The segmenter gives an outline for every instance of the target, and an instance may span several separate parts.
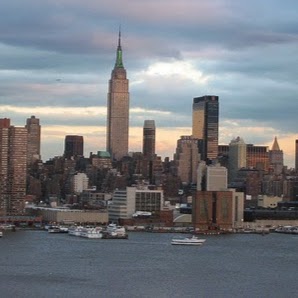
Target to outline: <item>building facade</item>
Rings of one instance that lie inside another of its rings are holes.
[[[146,188],[126,187],[126,190],[115,190],[112,197],[112,203],[108,206],[109,217],[109,221],[117,222],[121,219],[127,219],[132,218],[132,216],[136,211],[159,212],[162,208],[164,204],[163,190],[150,190]]]
[[[267,146],[256,146],[252,144],[247,144],[247,168],[254,168],[258,170],[262,170],[267,172],[269,169],[269,151]]]
[[[73,135],[67,135],[65,138],[65,140],[64,157],[68,159],[75,157],[83,156],[84,145],[83,142],[83,136]]]
[[[271,150],[269,150],[269,160],[270,168],[273,172],[274,174],[278,175],[282,173],[284,165],[283,156],[283,151],[281,150],[280,149],[277,139],[277,137],[275,137]]]
[[[209,163],[213,160],[217,159],[218,155],[218,133],[219,111],[219,105],[218,96],[205,95],[201,97],[197,97],[193,99],[193,106],[192,129],[192,133],[193,137],[199,139],[200,143],[199,145],[200,149],[201,159]]]
[[[242,168],[246,168],[246,160],[247,154],[246,145],[243,139],[239,137],[237,137],[230,142],[229,147],[228,171],[228,179],[229,183],[230,183],[236,179],[238,170]]]
[[[27,155],[28,133],[26,127],[15,127],[10,125],[10,119],[4,118],[6,119],[0,119],[0,173],[0,214],[5,215],[21,215],[24,211],[26,191],[27,163]]]
[[[29,167],[32,164],[36,161],[41,159],[40,152],[40,145],[41,131],[41,127],[39,121],[39,119],[32,115],[30,119],[29,117],[26,122],[26,126],[25,126],[28,132],[28,144],[27,157]]]
[[[146,120],[144,121],[143,132],[143,154],[145,158],[152,159],[155,155],[155,137],[156,133],[155,128],[155,121],[153,120]]]
[[[220,191],[227,190],[227,182],[228,172],[226,168],[219,165],[210,165],[212,166],[207,166],[206,171],[206,190],[209,191]]]
[[[177,172],[177,176],[180,177],[182,183],[188,184],[193,183],[197,183],[197,170],[200,159],[200,155],[198,151],[198,139],[196,139],[191,136],[181,136],[181,138],[177,141],[177,145],[176,152],[174,156],[175,167]]]
[[[225,191],[197,191],[195,196],[193,200],[193,212],[192,210],[193,225],[195,229],[204,230],[230,230],[237,227],[241,227],[243,223],[243,215],[244,197],[243,193],[232,190],[227,190]]]
[[[77,174],[73,176],[73,192],[77,194],[79,194],[83,192],[83,191],[88,189],[89,183],[89,179],[85,173],[77,173]]]
[[[126,75],[126,71],[123,65],[122,57],[121,38],[121,33],[119,32],[118,46],[117,49],[116,62],[111,74],[111,78],[109,81],[109,86],[107,102],[107,139],[106,150],[110,153],[113,160],[119,160],[128,154],[129,125],[129,81]]]

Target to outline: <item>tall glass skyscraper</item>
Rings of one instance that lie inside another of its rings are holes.
[[[218,133],[219,111],[219,107],[218,96],[210,95],[206,95],[201,97],[197,97],[193,99],[193,112],[192,135],[193,137],[199,139],[199,150],[201,155],[201,159],[208,163],[217,158],[218,154]]]
[[[126,77],[126,71],[123,65],[122,57],[121,38],[121,33],[119,30],[119,35],[116,59],[116,62],[111,74],[111,78],[109,82],[109,87],[107,103],[107,142],[106,147],[111,156],[115,160],[119,160],[128,154],[128,146],[129,124],[129,81]]]

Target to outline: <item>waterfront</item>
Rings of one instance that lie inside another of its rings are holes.
[[[49,234],[43,231],[19,231],[15,232],[6,232],[0,240],[0,258],[1,262],[0,285],[1,297],[109,297],[276,297],[297,296],[297,276],[298,256],[297,252],[298,236],[272,233],[265,236],[251,234],[245,235],[239,234],[212,236],[204,236],[206,243],[199,247],[171,246],[172,234],[142,233],[129,233],[129,240],[95,240],[73,237],[63,234]]]

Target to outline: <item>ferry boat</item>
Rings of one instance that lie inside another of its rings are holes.
[[[81,229],[80,236],[85,238],[94,239],[99,239],[103,238],[102,229],[101,227],[97,227],[93,228],[92,227],[89,227]]]
[[[83,226],[73,226],[68,229],[68,234],[72,236],[81,236],[81,233],[84,228]]]
[[[198,237],[194,236],[190,237],[182,238],[173,238],[171,242],[172,245],[201,245],[207,240],[205,239],[199,239]]]
[[[292,234],[298,234],[298,226],[282,226],[275,229],[276,234],[277,233]]]
[[[103,239],[127,239],[128,237],[128,233],[127,235],[125,227],[117,225],[113,223],[112,223],[107,226],[105,231],[103,231]]]
[[[47,231],[49,232],[47,233],[60,233],[60,229],[59,226],[50,226]]]
[[[122,236],[126,234],[126,231],[124,227],[123,226],[119,226],[113,223],[112,223],[108,225],[106,229],[106,232],[111,235],[114,236],[119,235],[117,236]]]

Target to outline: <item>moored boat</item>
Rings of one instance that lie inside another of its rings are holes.
[[[80,236],[85,238],[94,239],[99,239],[103,238],[102,229],[101,227],[97,227],[93,228],[89,227],[90,228],[83,228],[81,231],[81,232]]]
[[[106,228],[104,232],[103,230],[103,239],[127,239],[128,237],[125,227],[117,225],[113,223],[110,223]]]
[[[72,226],[74,227],[70,227],[68,230],[68,234],[72,236],[81,236],[81,233],[84,228],[83,226]]]
[[[194,236],[190,237],[182,238],[173,238],[171,242],[172,245],[201,245],[207,240],[205,239],[199,239],[198,237]]]
[[[298,234],[298,226],[282,226],[275,229],[276,234],[277,233],[292,234]]]
[[[4,237],[3,236],[3,232],[1,230],[0,232],[0,238]]]
[[[48,229],[48,233],[60,233],[60,229],[59,226],[50,226]]]

